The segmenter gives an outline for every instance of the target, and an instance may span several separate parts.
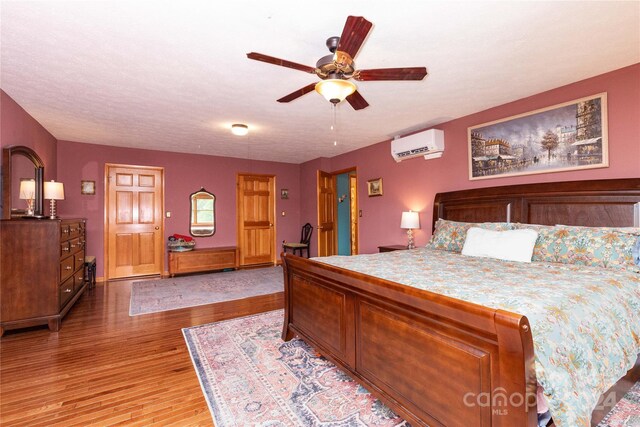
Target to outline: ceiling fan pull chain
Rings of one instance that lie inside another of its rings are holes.
[[[336,112],[336,104],[332,104],[333,114],[333,123],[331,127],[332,132],[333,130],[334,136],[334,146],[337,146],[337,131]]]

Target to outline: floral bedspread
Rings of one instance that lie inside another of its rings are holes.
[[[496,309],[501,309],[527,316],[532,329],[538,382],[543,389],[557,427],[590,426],[591,413],[598,403],[598,398],[633,366],[640,351],[640,273],[625,270],[552,263],[524,263],[469,257],[454,253],[426,248],[418,248],[413,250],[354,256],[338,256],[314,258],[318,261]]]

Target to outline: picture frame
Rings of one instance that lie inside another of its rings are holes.
[[[608,167],[608,136],[607,93],[605,92],[493,121],[468,127],[468,162],[469,180],[475,180],[535,174],[559,172]]]
[[[289,199],[288,189],[281,189],[281,199]]]
[[[81,194],[84,195],[95,195],[95,181],[91,180],[81,180]]]
[[[376,178],[367,181],[368,195],[369,197],[382,196],[383,194],[383,183],[382,178]]]

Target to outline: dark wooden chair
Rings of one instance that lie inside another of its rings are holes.
[[[288,242],[283,241],[283,252],[287,252],[287,249],[291,249],[293,254],[295,255],[297,250],[301,257],[304,249],[306,252],[307,258],[309,258],[309,249],[313,228],[310,223],[307,223],[302,227],[300,243],[296,243]]]

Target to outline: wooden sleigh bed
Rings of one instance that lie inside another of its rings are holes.
[[[284,341],[297,335],[312,345],[324,356],[339,366],[414,426],[520,426],[537,427],[536,400],[536,380],[533,342],[527,317],[518,314],[497,310],[291,255],[284,255],[285,299]],[[434,221],[439,218],[468,222],[515,222],[535,224],[623,227],[640,226],[640,179],[626,179],[534,184],[476,189],[437,194],[434,203]],[[615,387],[617,401],[640,375],[640,362]],[[465,405],[464,397],[468,392],[486,397],[484,405]],[[593,424],[597,423],[607,411],[593,412]]]

